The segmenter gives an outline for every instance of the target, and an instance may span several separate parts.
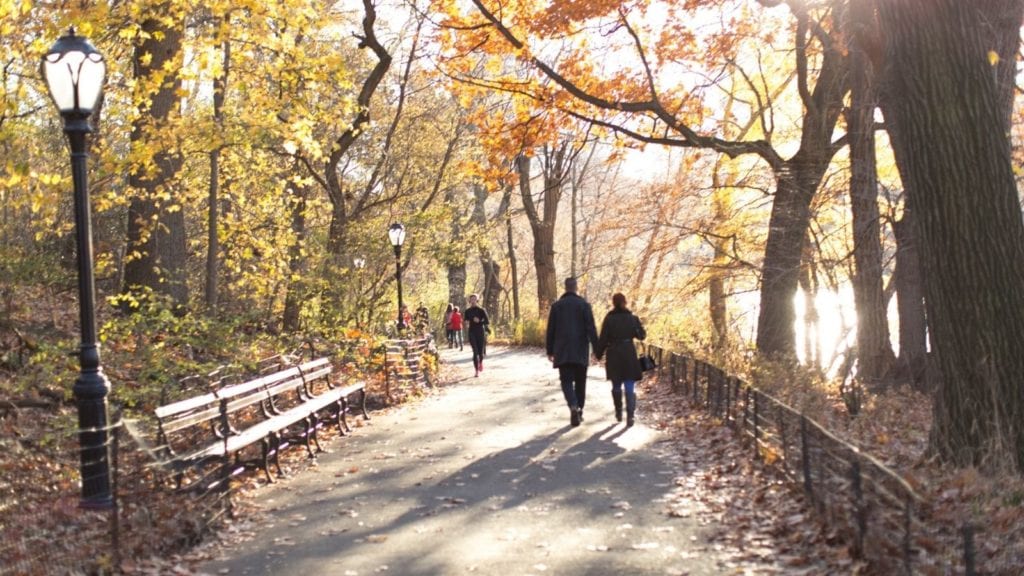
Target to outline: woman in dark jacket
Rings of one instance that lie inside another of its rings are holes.
[[[639,318],[626,307],[626,297],[619,292],[613,295],[613,308],[605,317],[601,327],[598,346],[595,354],[598,359],[606,357],[605,366],[608,379],[612,382],[612,394],[616,418],[620,423],[622,419],[622,391],[625,386],[626,398],[627,427],[633,425],[636,405],[635,383],[643,377],[634,342],[634,338],[641,340],[646,339],[646,332]]]

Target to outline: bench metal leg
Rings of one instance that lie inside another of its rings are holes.
[[[360,390],[360,406],[362,414],[365,420],[369,420],[370,418],[366,410],[366,393],[365,388]]]
[[[278,444],[274,435],[270,435],[272,437],[261,440],[261,448],[262,454],[261,463],[261,467],[269,484],[276,482],[271,475],[269,468],[269,461],[272,456],[276,464],[276,459],[279,448]],[[280,476],[280,466],[277,465],[278,473]]]
[[[279,432],[275,432],[270,435],[270,437],[272,444],[272,459],[278,476],[283,478],[284,473],[281,467],[279,457],[282,447],[281,437]]]
[[[320,426],[320,421],[316,413],[312,413],[308,418],[308,422],[310,430],[307,434],[307,439],[311,434],[314,445],[315,444],[317,453],[323,453],[325,451],[320,444],[318,438],[318,430]],[[310,457],[316,457],[312,453]]]
[[[344,436],[351,432],[351,427],[348,425],[346,415],[348,411],[349,407],[347,399],[342,396],[335,405],[335,415],[336,421],[340,434]]]
[[[309,458],[316,458],[315,454],[312,448],[312,442],[311,444],[312,437],[315,433],[315,426],[313,428],[312,415],[306,417],[303,421],[305,428],[304,432],[302,435],[305,447],[306,447]]]

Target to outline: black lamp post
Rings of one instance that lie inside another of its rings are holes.
[[[108,444],[107,396],[111,385],[101,369],[95,321],[95,296],[90,206],[87,184],[87,158],[86,135],[92,131],[88,120],[100,98],[105,75],[104,57],[83,37],[76,36],[73,27],[51,47],[43,59],[41,69],[50,94],[61,115],[70,145],[74,195],[80,314],[81,343],[79,352],[80,372],[73,388],[79,415],[79,432],[82,491],[80,506],[84,508],[108,508],[113,506],[110,477],[110,450]]]
[[[393,247],[396,258],[396,274],[398,301],[398,313],[397,326],[400,331],[406,328],[405,321],[402,312],[403,304],[401,270],[401,248],[405,238],[405,229],[403,225],[399,223],[394,223],[390,225],[388,232],[389,240]]]

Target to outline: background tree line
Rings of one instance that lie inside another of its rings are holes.
[[[512,334],[535,334],[563,276],[577,275],[599,310],[612,292],[623,290],[664,341],[724,357],[738,351],[803,363],[827,373],[845,361],[865,384],[904,382],[935,393],[933,449],[959,465],[999,459],[1024,468],[1024,400],[1016,380],[1024,362],[1021,221],[1015,169],[1015,87],[1022,7],[1019,0],[767,0],[572,2],[348,1],[325,5],[299,1],[194,3],[166,0],[55,7],[12,3],[0,4],[2,99],[0,121],[3,276],[5,346],[12,351],[42,326],[18,323],[27,285],[62,291],[73,275],[69,183],[62,135],[36,71],[41,53],[70,24],[105,52],[110,73],[92,144],[92,189],[101,294],[110,297],[105,319],[115,323],[154,310],[267,332],[337,334],[350,327],[384,327],[393,316],[395,260],[384,238],[388,223],[401,220],[411,232],[400,262],[411,304],[425,303],[433,313],[475,291]],[[854,320],[821,309],[819,294],[852,294]],[[827,349],[820,334],[836,322],[852,336]],[[6,354],[7,371],[30,361]]]

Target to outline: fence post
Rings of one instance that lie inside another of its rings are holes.
[[[725,421],[728,426],[731,421],[732,412],[731,407],[731,396],[732,388],[731,384],[733,379],[732,377],[727,377],[725,384]]]
[[[739,398],[742,387],[742,382],[739,377],[733,379],[735,386],[733,393],[734,411],[735,416],[733,417],[738,417],[739,405]]]
[[[116,423],[112,428],[112,488],[111,529],[112,560],[115,567],[121,567],[119,494],[120,482],[120,459],[119,455],[121,446],[120,439],[122,431],[122,413],[119,409],[116,416]]]
[[[753,424],[753,430],[755,458],[758,458],[760,453],[759,446],[760,435],[759,430],[759,405],[760,403],[758,399],[759,392],[755,391],[753,394],[753,416],[752,420]]]
[[[744,429],[749,421],[750,412],[751,396],[751,388],[747,387],[745,390],[744,397],[743,420]]]
[[[913,503],[909,494],[905,497],[904,504],[904,532],[902,546],[903,550],[904,572],[907,576],[912,576],[913,574],[911,555],[911,542],[912,538],[911,534],[912,526]]]
[[[780,404],[776,404],[776,414],[782,453],[782,464],[784,469],[788,472],[790,465],[788,451],[788,441],[786,427],[784,408]]]
[[[864,544],[867,527],[866,522],[866,512],[863,501],[863,494],[861,473],[859,460],[855,456],[852,463],[850,472],[854,498],[854,512],[855,516],[856,532],[854,540],[853,553],[853,558],[859,558],[863,557],[864,549]]]
[[[965,576],[975,576],[975,556],[974,543],[975,529],[972,524],[968,523],[962,526],[962,532],[964,551],[964,558]]]
[[[710,413],[712,410],[712,397],[714,382],[712,367],[709,363],[703,363],[706,386],[705,411]]]
[[[723,390],[725,377],[725,373],[720,368],[716,367],[714,371],[716,384],[715,389],[715,417],[722,417],[722,412]]]
[[[801,413],[800,422],[801,450],[805,492],[813,499],[813,486],[811,474],[810,457],[810,451],[807,426],[808,426],[806,417]]]
[[[693,357],[693,384],[692,403],[695,405],[699,403],[699,360]]]
[[[676,369],[675,363],[676,355],[673,351],[669,355],[669,378],[670,388],[672,392],[677,392]]]

